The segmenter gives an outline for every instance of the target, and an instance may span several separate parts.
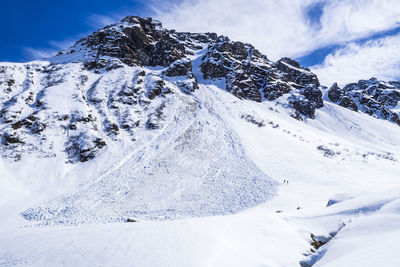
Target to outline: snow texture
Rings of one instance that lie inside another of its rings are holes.
[[[400,126],[328,101],[322,102],[322,88],[314,74],[287,58],[274,63],[255,51],[253,47],[211,34],[178,33],[164,30],[158,21],[129,17],[118,24],[109,26],[79,41],[70,49],[47,61],[0,64],[0,135],[0,266],[300,266],[399,266],[398,248],[400,215],[399,161],[400,157]],[[226,71],[224,77],[206,76],[205,72],[213,75]],[[268,83],[258,83],[270,72]],[[391,105],[391,110],[397,113],[398,106]],[[241,90],[250,84],[251,91]]]

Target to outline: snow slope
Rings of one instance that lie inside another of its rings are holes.
[[[392,191],[365,197],[360,200],[345,201],[334,206],[316,211],[297,210],[289,210],[281,213],[269,212],[265,206],[234,215],[159,222],[117,223],[107,224],[89,224],[72,227],[39,227],[1,230],[0,257],[2,266],[22,265],[37,266],[119,266],[123,265],[134,266],[299,266],[299,262],[303,261],[303,267],[316,261],[315,266],[397,266],[399,262],[396,254],[399,234],[398,228],[399,218],[398,211],[399,205],[398,200],[398,190],[394,195]],[[317,236],[327,237],[341,229],[332,240],[320,248],[318,252],[308,257],[304,256],[310,254],[310,232]]]
[[[142,148],[129,155],[119,167],[103,176],[95,182],[81,188],[76,192],[61,197],[24,212],[24,217],[28,219],[44,220],[53,223],[80,223],[84,221],[119,221],[131,217],[143,219],[169,219],[184,216],[199,216],[232,213],[267,201],[274,192],[275,181],[259,170],[244,152],[235,133],[224,125],[224,121],[214,114],[212,109],[204,108],[185,95],[181,95],[178,103],[174,103],[174,113],[168,123],[156,137]]]
[[[19,227],[27,225],[27,221],[4,222],[0,234],[0,257],[2,265],[57,266],[63,265],[150,266],[292,266],[317,262],[315,266],[397,266],[399,262],[396,253],[398,232],[400,190],[398,181],[399,131],[395,125],[344,109],[330,103],[318,112],[317,119],[300,122],[291,118],[285,108],[276,103],[257,103],[249,101],[241,101],[213,85],[201,85],[195,97],[226,123],[225,127],[234,131],[244,150],[260,169],[281,183],[275,197],[266,203],[234,215],[208,217],[159,222],[149,221],[130,223],[87,224],[74,226]],[[313,255],[311,234],[326,238],[338,231],[337,235]],[[264,121],[265,126],[261,127],[249,121],[241,115],[250,115],[259,121]],[[329,199],[337,199],[342,201],[326,208]],[[326,154],[319,146],[323,146],[335,152]],[[77,196],[88,194],[89,190],[72,194]],[[129,164],[130,156],[119,168]],[[283,179],[289,180],[289,184],[283,184]]]
[[[86,68],[74,49],[92,61],[98,46],[85,51],[85,42],[95,42],[103,29],[52,61],[40,61],[23,64],[1,63],[0,80],[5,87],[2,94],[1,128],[2,140],[0,167],[0,266],[278,266],[400,266],[398,257],[400,182],[400,127],[392,123],[350,110],[326,101],[322,107],[319,89],[302,84],[311,81],[315,86],[319,83],[311,72],[293,66],[287,58],[280,63],[282,71],[262,55],[256,56],[251,67],[257,71],[274,73],[269,84],[260,90],[256,85],[251,74],[242,75],[247,65],[230,53],[205,48],[214,35],[195,35],[176,33],[158,42],[173,43],[173,66],[150,66],[129,65],[134,58],[123,58],[129,62],[124,64],[106,54],[99,61],[89,62],[102,65],[93,71]],[[230,78],[203,79],[202,59],[211,64],[207,71],[211,73],[219,67],[218,58],[229,73]],[[250,46],[223,39],[216,48],[238,49],[239,56],[245,51],[257,54]],[[271,100],[259,102],[237,98],[244,95],[265,100],[262,89],[271,94]],[[163,63],[164,51],[158,51],[159,58],[144,58]],[[190,53],[181,55],[182,43],[191,47]],[[118,45],[113,34],[110,40],[100,46]],[[151,46],[159,33],[154,29],[154,36],[146,35]],[[123,24],[121,28],[133,32],[137,25]],[[292,112],[297,104],[298,110],[309,111],[312,116]],[[167,76],[167,72],[188,72],[180,76]],[[126,33],[110,31],[125,40]],[[255,86],[249,91],[240,91],[248,85]],[[179,69],[190,60],[190,68]],[[121,52],[112,46],[111,55]],[[124,223],[129,218],[139,221],[134,223]],[[117,29],[115,25],[104,29]]]

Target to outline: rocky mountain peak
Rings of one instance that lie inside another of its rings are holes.
[[[393,81],[389,82],[380,81],[376,78],[373,77],[368,80],[360,80],[356,83],[350,83],[341,88],[335,83],[329,88],[327,95],[328,99],[334,103],[354,111],[358,111],[366,113],[377,118],[388,120],[397,124],[400,126],[400,113],[399,109],[400,99],[400,82]]]
[[[317,77],[309,69],[301,67],[299,63],[286,57],[274,63],[250,44],[231,40],[224,36],[219,36],[215,33],[190,33],[164,29],[159,21],[130,15],[116,24],[109,25],[76,42],[73,46],[47,61],[14,65],[4,65],[0,67],[1,103],[0,111],[1,139],[0,148],[4,151],[3,156],[18,159],[27,153],[39,152],[46,156],[55,156],[60,150],[67,155],[67,162],[87,161],[93,158],[111,143],[128,138],[134,142],[140,137],[163,128],[174,107],[174,103],[181,100],[183,94],[192,99],[200,83],[207,84],[213,83],[241,99],[246,99],[259,102],[272,101],[289,109],[292,116],[297,119],[315,118],[315,110],[323,106],[322,95]],[[59,103],[60,98],[66,102]]]
[[[285,57],[276,62],[276,67],[281,71],[285,73],[286,79],[290,81],[298,84],[302,86],[312,86],[316,87],[316,88],[320,86],[320,83],[316,75],[309,70],[308,68],[300,66],[300,64],[296,61],[292,59]]]
[[[63,53],[58,56],[84,54],[77,60],[84,60],[88,69],[98,69],[105,68],[109,69],[121,67],[121,63],[131,66],[162,66],[166,67],[176,61],[181,59],[199,49],[216,38],[216,34],[200,34],[178,33],[173,30],[167,30],[163,28],[161,23],[151,18],[143,18],[135,16],[128,16],[118,23],[107,26],[78,41],[75,45]]]
[[[302,68],[298,62],[288,58],[284,58],[275,63],[270,60],[251,45],[240,42],[231,41],[227,38],[219,38],[216,42],[208,46],[207,51],[202,59],[201,70],[205,79],[219,79],[224,78],[226,81],[226,89],[240,98],[249,99],[260,102],[265,100],[272,101],[290,93],[289,105],[295,109],[294,117],[299,118],[303,115],[312,118],[315,116],[315,109],[323,106],[322,93],[319,88],[320,85],[317,76],[308,69]]]
[[[106,57],[111,57],[119,59],[123,63],[131,66],[135,65],[156,66],[167,66],[176,60],[183,58],[185,53],[184,48],[176,39],[172,39],[166,30],[163,29],[160,22],[154,21],[150,18],[143,18],[130,16],[123,19],[120,23],[109,25],[78,41],[72,48],[67,51],[67,54],[82,52],[86,54],[93,54],[93,59],[87,63],[89,68],[100,68],[107,63]]]
[[[283,58],[275,63],[270,60],[252,45],[237,41],[232,41],[227,37],[218,35],[214,33],[187,33],[164,29],[160,22],[147,18],[130,16],[125,18],[119,23],[108,26],[77,42],[66,54],[83,53],[86,59],[85,66],[89,69],[104,69],[108,70],[121,67],[123,63],[132,66],[156,66],[169,67],[164,73],[168,76],[179,76],[184,75],[193,78],[197,84],[195,76],[192,72],[192,58],[201,51],[206,50],[201,59],[200,70],[203,79],[226,79],[226,90],[240,98],[249,99],[260,102],[264,100],[270,101],[275,100],[288,93],[292,93],[289,105],[295,110],[294,117],[299,118],[303,116],[314,118],[315,110],[323,106],[322,94],[319,88],[320,84],[316,75],[306,68],[300,66],[298,62],[289,58]],[[89,59],[86,55],[92,55]]]

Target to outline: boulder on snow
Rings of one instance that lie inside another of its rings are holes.
[[[327,203],[327,207],[331,206],[338,203],[348,200],[353,198],[353,196],[347,194],[341,193],[343,194],[337,194],[333,196],[333,197],[329,199]]]

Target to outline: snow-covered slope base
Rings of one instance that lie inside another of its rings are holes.
[[[174,103],[165,103],[167,111],[169,105],[173,106],[173,114],[169,115],[166,125],[153,139],[142,148],[130,153],[116,167],[93,182],[81,187],[75,192],[62,196],[23,212],[25,219],[44,221],[48,223],[74,223],[102,221],[123,221],[130,217],[142,219],[172,219],[190,216],[200,216],[232,213],[267,201],[273,194],[277,183],[266,174],[260,171],[245,153],[236,133],[228,127],[213,109],[183,94],[174,96]]]
[[[34,266],[192,266],[301,266],[329,266],[398,266],[398,240],[400,236],[399,195],[398,190],[381,194],[367,195],[363,198],[346,201],[318,211],[288,209],[279,214],[262,206],[240,214],[220,217],[208,217],[173,221],[100,224],[89,224],[72,227],[41,227],[0,230],[0,266],[28,265]],[[314,240],[330,240],[313,255],[312,233]]]
[[[398,225],[400,221],[399,211],[400,189],[398,180],[400,131],[397,125],[344,109],[331,103],[318,111],[316,120],[297,121],[290,117],[287,110],[278,103],[258,103],[240,100],[214,85],[202,84],[195,94],[196,104],[189,105],[183,94],[180,109],[189,113],[178,115],[185,131],[176,133],[174,123],[143,149],[127,155],[122,160],[98,159],[86,168],[95,168],[103,160],[104,168],[72,172],[69,177],[76,182],[44,178],[42,201],[36,201],[38,208],[29,209],[23,213],[40,216],[40,221],[49,223],[117,220],[126,216],[158,218],[155,209],[161,209],[168,197],[181,199],[174,207],[193,216],[205,215],[218,211],[235,212],[235,203],[242,203],[240,194],[247,191],[245,185],[235,192],[239,195],[221,200],[227,206],[217,205],[219,200],[214,198],[215,205],[206,205],[204,192],[201,187],[193,187],[193,192],[202,195],[202,201],[185,197],[183,193],[155,180],[145,181],[141,172],[137,172],[138,182],[125,175],[133,162],[148,163],[150,173],[165,172],[168,167],[179,182],[179,168],[172,168],[176,165],[186,169],[181,175],[195,172],[198,164],[203,164],[197,156],[193,163],[186,161],[194,152],[214,157],[217,161],[208,168],[221,173],[221,181],[211,190],[218,190],[218,195],[227,196],[223,184],[239,180],[223,179],[224,175],[250,173],[250,169],[241,170],[230,163],[233,159],[263,173],[256,173],[264,179],[249,180],[260,188],[259,203],[267,200],[272,190],[270,176],[280,183],[276,196],[266,203],[234,215],[156,222],[147,220],[134,223],[87,224],[74,226],[39,226],[25,227],[29,221],[21,220],[17,213],[35,205],[35,196],[41,196],[36,192],[24,192],[33,181],[25,180],[15,181],[11,178],[23,174],[18,170],[8,173],[8,183],[19,189],[18,195],[33,202],[19,205],[16,199],[12,210],[4,206],[0,236],[0,265],[55,266],[59,265],[154,266],[300,266],[372,266],[395,266],[399,264],[395,242],[400,236]],[[135,186],[140,182],[144,186],[153,186],[154,190],[151,196],[141,192],[143,199],[121,196],[110,197],[107,193],[116,184],[121,188]],[[105,173],[97,180],[81,179],[86,183],[80,184],[79,178],[84,173]],[[15,192],[4,191],[3,200],[8,207]],[[50,192],[66,183],[66,195]],[[20,167],[24,162],[3,163],[7,170],[12,170],[10,166]],[[183,158],[170,158],[173,150],[178,148]],[[164,145],[160,140],[174,140],[173,146]],[[144,212],[125,213],[121,210],[139,210],[140,206]],[[187,187],[198,184],[193,177],[190,184],[181,183]],[[224,143],[229,152],[218,150]],[[185,200],[196,204],[192,210]],[[157,169],[152,163],[164,162]],[[57,211],[69,206],[69,212]],[[193,111],[186,111],[188,105],[193,107]],[[146,203],[146,209],[136,203]],[[43,201],[54,196],[53,200]],[[236,188],[232,182],[229,187]]]

